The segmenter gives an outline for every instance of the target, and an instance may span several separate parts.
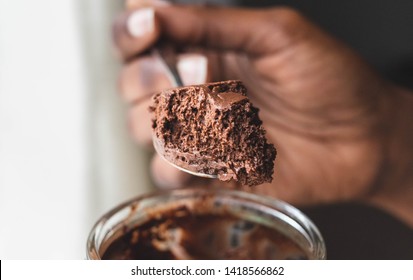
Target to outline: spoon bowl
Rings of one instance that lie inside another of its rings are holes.
[[[165,156],[165,150],[162,141],[161,141],[157,138],[155,134],[152,135],[153,145],[155,150],[160,157],[167,162],[176,168],[180,170],[188,173],[195,176],[207,178],[211,178],[213,179],[218,178],[217,174],[210,174],[198,172],[191,170],[188,169],[182,166],[180,166],[170,160],[166,157]]]

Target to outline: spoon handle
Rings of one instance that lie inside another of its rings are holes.
[[[180,87],[184,86],[183,82],[181,78],[178,70],[176,64],[177,66],[177,60],[176,55],[172,46],[164,45],[163,46],[157,47],[152,50],[152,54],[161,61],[168,71],[171,81],[173,81],[174,85],[172,86]]]

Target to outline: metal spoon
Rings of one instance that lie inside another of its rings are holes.
[[[167,70],[166,72],[169,76],[170,81],[172,82],[174,87],[179,87],[184,86],[183,82],[176,66],[177,62],[176,56],[172,47],[165,45],[167,46],[162,46],[154,48],[152,51],[153,56],[161,62],[166,69]]]
[[[176,62],[177,62],[175,54],[172,48],[167,46],[161,46],[163,47],[154,48],[151,53],[161,62],[167,71],[169,78],[173,83],[173,86],[178,87],[184,86],[184,85],[180,76],[178,70],[176,66]],[[176,163],[172,162],[165,157],[164,152],[163,142],[158,139],[154,133],[152,136],[153,143],[155,150],[160,156],[162,158],[170,164],[175,167],[183,171],[196,176],[208,178],[218,178],[217,174],[209,174],[192,171],[185,168],[176,164]]]

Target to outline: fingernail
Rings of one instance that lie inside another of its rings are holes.
[[[144,35],[154,31],[154,22],[155,16],[154,9],[152,8],[142,8],[132,13],[129,17],[127,21],[127,29],[131,36],[136,37],[140,37],[144,36]]]
[[[189,54],[180,56],[177,66],[184,83],[184,84],[188,85],[195,84],[201,84],[206,82],[207,78],[207,74],[208,64],[207,59],[205,56],[197,54]]]

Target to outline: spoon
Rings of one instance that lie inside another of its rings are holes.
[[[167,71],[165,72],[169,75],[169,79],[173,82],[173,86],[178,87],[184,86],[176,65],[176,57],[172,48],[173,47],[164,46],[162,47],[153,48],[152,53],[163,65]],[[208,174],[200,172],[196,172],[188,169],[182,166],[177,165],[176,163],[172,162],[165,157],[164,152],[163,142],[154,134],[152,134],[153,145],[155,150],[159,156],[173,166],[183,171],[195,176],[207,178],[218,178],[217,174]]]

